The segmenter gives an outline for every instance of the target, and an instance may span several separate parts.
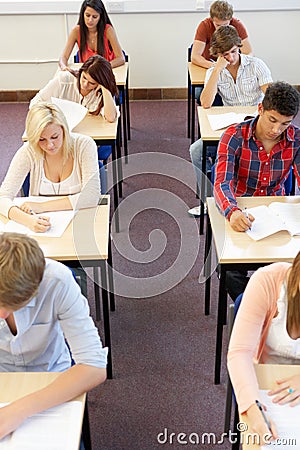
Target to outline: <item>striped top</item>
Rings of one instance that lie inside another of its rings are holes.
[[[251,106],[256,105],[262,101],[264,95],[260,87],[273,82],[270,70],[264,62],[258,58],[251,56],[240,54],[240,64],[235,82],[227,68],[223,69],[220,74],[217,85],[217,89],[222,98],[224,106]],[[207,83],[215,67],[211,67],[206,73],[205,85]]]

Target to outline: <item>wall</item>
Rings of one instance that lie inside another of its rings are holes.
[[[206,12],[182,13],[111,14],[112,21],[115,26],[122,46],[130,56],[130,87],[135,88],[148,88],[185,87],[187,83],[187,72],[186,68],[187,48],[192,42],[197,24],[208,15]],[[41,88],[56,71],[57,66],[56,62],[46,62],[57,60],[64,46],[68,30],[76,23],[77,15],[71,14],[29,15],[0,15],[0,90],[25,90]],[[285,80],[293,84],[300,84],[300,65],[297,48],[300,41],[300,10],[296,11],[241,11],[236,15],[246,24],[255,54],[263,59],[271,68],[274,79]]]

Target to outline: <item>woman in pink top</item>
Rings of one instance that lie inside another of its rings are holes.
[[[79,62],[85,62],[91,56],[98,54],[102,56],[111,63],[112,68],[117,67],[125,63],[125,59],[115,31],[112,25],[102,1],[100,0],[85,0],[82,4],[79,16],[78,24],[72,29],[69,35],[67,43],[59,61],[59,65],[62,70],[68,70],[68,60],[76,43],[79,49]]]
[[[292,264],[286,263],[275,263],[259,269],[253,274],[246,288],[234,325],[230,341],[228,355],[228,368],[238,405],[240,414],[245,414],[251,432],[256,432],[263,438],[264,434],[269,433],[267,426],[256,404],[256,400],[259,400],[259,390],[253,362],[283,364],[300,364],[300,251]],[[300,403],[300,375],[277,380],[277,385],[269,392],[274,398],[272,402],[294,406]],[[277,438],[276,425],[270,420],[273,438]]]

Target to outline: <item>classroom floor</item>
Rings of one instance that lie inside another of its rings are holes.
[[[112,350],[114,378],[89,393],[89,408],[93,450],[144,450],[192,448],[208,449],[219,447],[223,450],[232,448],[228,441],[213,444],[203,433],[214,433],[216,441],[222,437],[224,419],[226,371],[225,367],[226,329],[225,333],[221,385],[213,385],[217,290],[218,282],[213,274],[210,316],[204,316],[204,285],[198,282],[203,262],[204,236],[199,237],[198,228],[199,220],[188,217],[187,210],[196,205],[194,173],[189,160],[189,140],[186,136],[186,119],[187,103],[183,101],[131,101],[131,140],[129,144],[129,164],[124,166],[123,200],[120,205],[120,234],[113,233],[113,260],[115,272],[116,311],[111,313]],[[1,127],[0,132],[0,146],[1,156],[0,181],[2,181],[12,156],[20,145],[28,104],[0,104]],[[89,285],[89,300],[93,317],[95,313],[93,291]],[[102,335],[102,322],[98,322],[99,330]],[[198,436],[201,443],[195,445]]]

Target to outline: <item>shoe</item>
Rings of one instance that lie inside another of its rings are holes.
[[[200,217],[200,206],[197,206],[193,208],[189,210],[188,209],[188,214],[195,217]],[[204,215],[208,214],[207,213],[207,207],[205,203],[204,205]]]

